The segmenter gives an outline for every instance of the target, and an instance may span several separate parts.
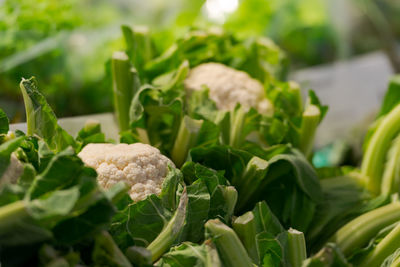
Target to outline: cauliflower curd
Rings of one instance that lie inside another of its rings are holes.
[[[101,186],[106,189],[121,181],[125,182],[129,188],[129,195],[135,201],[143,200],[147,196],[151,194],[160,194],[163,181],[168,172],[168,165],[174,166],[171,160],[161,154],[158,149],[149,145],[140,143],[130,144],[93,144],[86,145],[78,155],[86,165],[95,168],[98,174],[98,181]]]
[[[219,109],[224,110],[233,110],[238,102],[244,107],[247,108],[253,107],[263,114],[271,114],[273,107],[269,100],[265,98],[264,87],[258,80],[252,78],[245,72],[236,70],[219,63],[205,63],[197,66],[190,71],[188,76],[184,82],[185,87],[189,90],[201,90],[206,85],[209,89],[209,96],[216,104]]]

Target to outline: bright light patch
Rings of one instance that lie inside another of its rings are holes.
[[[205,4],[205,11],[207,15],[210,19],[220,23],[224,22],[225,19],[228,14],[233,12],[237,9],[239,2],[239,0],[207,0]]]

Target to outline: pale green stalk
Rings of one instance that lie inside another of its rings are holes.
[[[388,235],[384,237],[372,251],[361,261],[360,266],[377,267],[381,265],[385,259],[393,253],[399,248],[400,232],[400,224],[398,224]]]
[[[198,134],[202,126],[203,120],[196,120],[189,117],[185,115],[182,120],[179,129],[178,134],[173,147],[171,155],[171,158],[177,167],[181,167],[185,161],[189,151],[196,143]]]
[[[223,260],[225,266],[236,267],[253,267],[252,259],[251,260],[239,238],[233,230],[226,225],[222,223],[218,218],[214,220],[209,220],[205,225],[206,230],[211,236],[213,241],[217,248],[219,253]]]
[[[290,228],[288,231],[288,258],[290,263],[292,267],[301,267],[303,262],[307,257],[306,248],[305,238],[303,233],[297,230]]]
[[[395,136],[399,133],[400,129],[400,105],[398,105],[384,117],[379,124],[376,130],[372,136],[370,140],[366,150],[364,156],[361,166],[361,172],[364,177],[366,184],[367,188],[372,192],[378,194],[380,193],[382,177],[383,173],[384,165],[386,158],[386,154],[390,147]]]
[[[111,64],[113,85],[114,105],[119,127],[121,131],[128,130],[130,121],[129,114],[131,102],[134,94],[139,88],[137,73],[132,67],[128,57],[125,52],[118,51],[113,53]]]
[[[180,202],[176,211],[174,215],[158,236],[148,245],[147,249],[151,251],[152,256],[151,257],[152,262],[154,262],[160,258],[171,246],[178,237],[184,225],[186,217],[186,212],[188,201],[188,197],[185,188],[181,196]]]
[[[400,202],[394,202],[366,213],[356,218],[345,225],[337,231],[331,239],[331,241],[335,242],[345,255],[349,256],[354,249],[360,248],[367,244],[371,238],[372,238],[383,228],[400,220]]]
[[[399,192],[400,186],[400,135],[398,135],[394,141],[387,155],[388,159],[384,170],[381,187],[381,194],[388,195]]]
[[[302,118],[300,133],[300,138],[299,149],[303,152],[306,157],[308,157],[312,151],[313,146],[314,142],[314,137],[318,126],[320,121],[321,115],[320,109],[315,105],[309,105],[303,113]]]
[[[238,236],[242,243],[246,249],[249,255],[252,259],[254,263],[258,263],[259,261],[256,240],[256,225],[254,215],[251,211],[246,213],[235,219],[232,225],[234,230]]]

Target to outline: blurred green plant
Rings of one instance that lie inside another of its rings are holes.
[[[190,27],[208,28],[216,24],[207,13],[207,2],[217,2],[221,5],[228,3],[221,0],[146,0],[117,0],[113,1],[99,0],[65,0],[61,1],[43,0],[0,0],[0,105],[6,111],[12,122],[24,120],[22,100],[19,95],[18,84],[21,77],[36,76],[45,95],[59,117],[112,111],[112,88],[110,78],[110,62],[104,66],[113,51],[123,49],[121,39],[120,24],[147,25],[152,29],[157,51],[163,51],[177,39],[181,38]],[[295,68],[331,62],[344,55],[340,51],[343,44],[349,47],[345,57],[383,47],[377,31],[373,32],[367,21],[377,22],[374,17],[360,18],[356,11],[350,10],[353,2],[365,2],[360,0],[346,1],[345,10],[349,9],[349,15],[358,19],[357,25],[349,25],[348,33],[351,38],[341,36],[331,17],[336,16],[333,3],[337,0],[238,0],[238,8],[230,14],[226,13],[217,24],[243,38],[258,36],[266,36],[274,40],[287,54]],[[400,38],[400,20],[397,15],[400,10],[400,4],[390,0],[367,0],[376,5],[384,15],[396,40]]]
[[[44,89],[43,93],[48,96],[58,115],[63,116],[95,112],[111,109],[111,105],[108,99],[109,90],[102,81],[105,61],[118,41],[114,29],[119,27],[109,24],[118,20],[118,12],[114,9],[107,8],[106,1],[81,0],[52,1],[44,0],[5,0],[0,5],[0,25],[0,93],[1,105],[6,105],[10,117],[16,120],[20,119],[19,109],[21,110],[17,84],[21,77],[40,76],[40,82]],[[12,106],[13,101],[16,105]]]
[[[335,32],[331,23],[327,8],[326,1],[320,0],[276,0],[272,1],[258,0],[242,0],[237,10],[228,17],[224,25],[228,29],[233,30],[243,35],[264,35],[273,39],[289,56],[294,64],[298,66],[313,65],[333,61],[336,56],[336,37]]]

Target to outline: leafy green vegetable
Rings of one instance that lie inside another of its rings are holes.
[[[223,266],[220,264],[218,254],[214,255],[209,255],[213,252],[208,252],[208,246],[204,244],[200,245],[188,242],[185,242],[180,245],[172,248],[168,253],[164,254],[160,261],[158,262],[156,266],[168,266],[173,267],[182,266],[200,266],[209,267],[216,266]]]
[[[241,191],[254,192],[250,200],[243,203],[238,202],[238,207],[244,207],[248,209],[258,201],[265,199],[268,203],[275,214],[280,214],[280,219],[286,224],[291,225],[303,230],[307,228],[311,222],[315,209],[316,203],[322,202],[322,194],[316,174],[314,170],[301,153],[293,149],[289,148],[289,152],[285,154],[279,154],[268,159],[268,171],[260,184],[249,182],[250,186],[241,187],[242,183],[242,179],[251,179],[244,176],[246,167],[251,158],[251,154],[241,150],[237,150],[224,146],[214,146],[209,148],[195,148],[191,150],[191,156],[192,160],[217,170],[224,170],[226,176],[235,187],[236,185],[240,197]],[[286,195],[288,200],[282,201],[282,195]],[[307,212],[310,216],[304,216]]]
[[[43,95],[39,92],[35,78],[23,79],[21,80],[20,87],[24,100],[27,120],[27,135],[32,135],[36,134],[44,139],[52,150],[56,151],[60,151],[64,149],[68,146],[75,146],[75,142],[71,136],[57,124],[57,118]]]

